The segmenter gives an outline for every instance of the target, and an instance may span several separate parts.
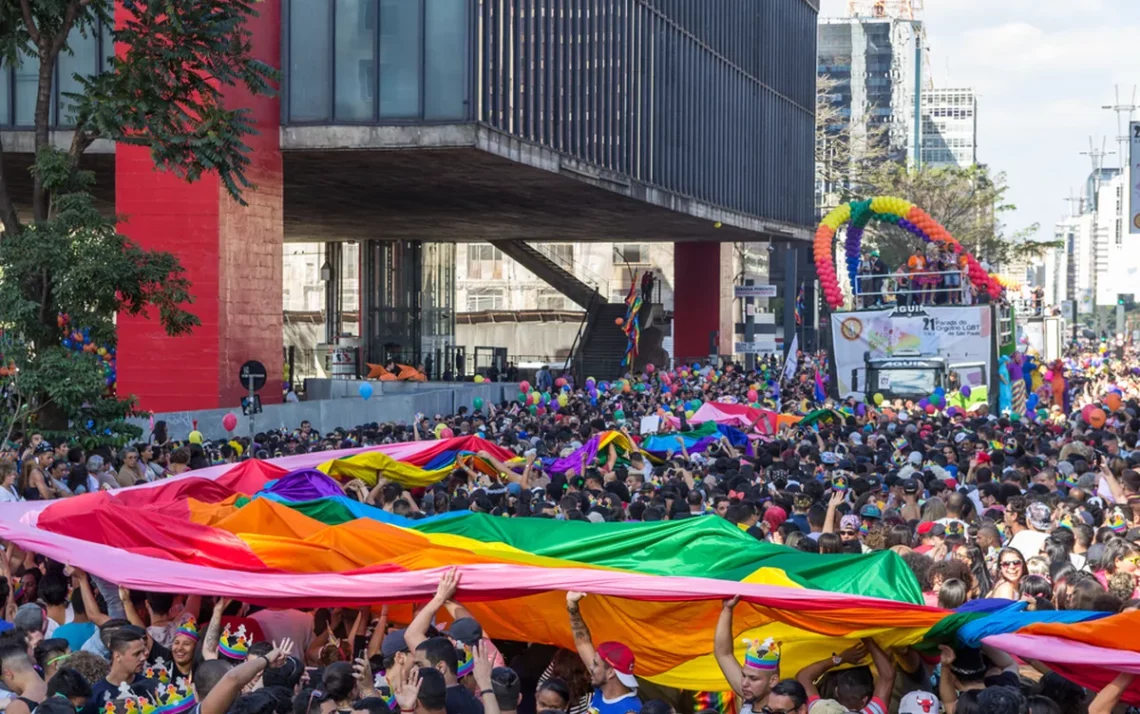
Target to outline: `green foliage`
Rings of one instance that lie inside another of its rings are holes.
[[[1008,186],[1004,173],[992,174],[986,166],[958,167],[924,167],[917,169],[891,164],[882,166],[869,175],[865,189],[867,196],[894,196],[905,199],[924,209],[980,260],[999,266],[1014,259],[1033,256],[1054,245],[1027,240],[1040,228],[1037,224],[1008,234],[1001,218],[1017,208],[1007,200]],[[914,237],[900,230],[877,225],[868,226],[867,241],[880,249],[884,261],[891,267],[904,263],[916,247]]]
[[[0,370],[0,438],[32,424],[51,439],[77,437],[84,445],[123,444],[141,433],[124,419],[138,415],[134,398],[108,397],[104,361],[98,355],[65,349],[58,315],[70,315],[69,330],[87,330],[94,343],[112,348],[116,343],[115,315],[147,316],[158,321],[169,335],[183,335],[201,323],[185,308],[192,302],[189,283],[177,259],[168,253],[145,250],[116,232],[116,218],[100,215],[90,193],[92,174],[78,169],[81,155],[96,138],[149,147],[156,165],[190,182],[213,170],[236,201],[251,184],[245,175],[250,163],[245,138],[256,132],[248,109],[241,108],[239,93],[271,95],[278,71],[253,58],[248,20],[256,15],[256,0],[127,0],[125,25],[114,32],[118,55],[95,77],[76,76],[82,91],[68,95],[75,138],[66,152],[49,146],[51,84],[60,52],[71,52],[66,42],[114,22],[113,0],[0,0],[0,60],[16,66],[34,57],[39,61],[35,126],[36,160],[33,167],[32,221],[24,224],[8,191],[9,178],[0,172]],[[9,362],[19,369],[7,375]]]
[[[42,426],[61,430],[67,427],[46,417],[61,414],[79,428],[92,420],[100,436],[114,442],[137,430],[121,421],[135,412],[134,401],[103,398],[106,387],[101,360],[94,355],[69,351],[60,345],[65,333],[56,321],[60,313],[71,317],[70,329],[89,329],[92,342],[109,347],[116,345],[115,315],[119,314],[155,316],[170,335],[187,334],[200,320],[183,307],[192,302],[188,282],[176,258],[168,253],[144,250],[116,231],[115,218],[100,215],[85,187],[91,176],[70,170],[54,148],[42,149],[36,165],[47,187],[68,192],[55,194],[54,216],[0,242],[0,328],[20,339],[9,339],[5,352],[19,367],[18,377],[9,379],[9,418],[22,421],[34,415]],[[24,407],[13,408],[12,398]],[[0,420],[0,432],[7,431]]]
[[[245,175],[250,163],[245,137],[256,132],[249,109],[225,107],[222,91],[239,86],[251,94],[270,95],[279,72],[252,56],[251,35],[244,22],[257,14],[254,0],[168,0],[164,2],[134,3],[129,21],[114,36],[127,48],[124,55],[114,58],[111,71],[92,77],[81,77],[82,93],[70,96],[76,102],[75,113],[81,130],[122,143],[148,146],[156,164],[191,182],[215,170],[231,196],[244,204],[241,191],[252,186]]]

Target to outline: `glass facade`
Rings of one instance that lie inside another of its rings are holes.
[[[373,363],[393,360],[407,364],[442,364],[443,355],[454,342],[455,328],[455,245],[451,243],[427,243],[419,241],[396,241],[370,240],[363,243],[363,342],[366,360]]]
[[[285,124],[367,124],[408,121],[465,121],[468,117],[470,0],[293,0],[287,3],[287,82],[283,108]]]
[[[106,58],[113,57],[114,49],[110,25],[102,26],[85,36],[76,31],[70,36],[68,44],[71,52],[63,51],[58,55],[53,80],[51,106],[51,124],[63,128],[74,126],[70,111],[73,103],[65,94],[81,92],[81,85],[74,75],[91,76],[105,67]],[[20,66],[0,65],[0,126],[33,129],[38,88],[39,58],[23,55]]]

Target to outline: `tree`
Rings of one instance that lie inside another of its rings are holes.
[[[1007,200],[1008,186],[1004,173],[992,174],[987,166],[955,167],[922,167],[917,169],[894,165],[883,165],[867,178],[866,196],[894,196],[905,199],[924,209],[979,260],[998,266],[1017,260],[1038,257],[1059,244],[1028,240],[1040,227],[1036,224],[1007,234],[1002,217],[1017,208]],[[908,256],[915,251],[914,237],[900,230],[872,224],[868,228],[865,241],[879,248],[884,261],[892,267],[905,263]]]
[[[76,77],[83,90],[68,96],[74,135],[66,151],[50,145],[52,82],[60,52],[70,52],[67,38],[97,32],[100,23],[114,22],[112,0],[0,0],[0,56],[10,65],[38,57],[39,69],[34,121],[35,153],[30,215],[20,217],[0,152],[0,257],[0,352],[6,365],[0,376],[0,395],[9,408],[0,418],[0,435],[32,419],[46,433],[79,429],[92,437],[120,443],[140,433],[123,420],[136,412],[133,397],[119,398],[114,389],[115,315],[155,315],[169,335],[188,334],[200,321],[185,308],[191,303],[188,281],[178,260],[168,253],[145,250],[116,232],[116,219],[99,215],[90,192],[93,175],[78,168],[81,156],[97,138],[148,147],[157,166],[191,182],[213,170],[236,201],[250,185],[244,173],[250,163],[245,139],[255,131],[248,109],[226,107],[222,96],[229,87],[242,86],[252,94],[270,94],[278,72],[254,57],[247,19],[256,16],[255,0],[122,0],[125,19],[114,33],[118,54],[104,71],[92,77]],[[82,333],[95,349],[86,351],[64,345],[73,330]]]
[[[816,111],[815,158],[817,183],[822,189],[817,201],[821,208],[828,209],[850,200],[865,192],[868,177],[888,160],[889,152],[888,125],[868,122],[869,113],[863,112],[861,120],[853,122],[842,112],[835,93],[839,83],[828,75],[817,76],[816,91]]]

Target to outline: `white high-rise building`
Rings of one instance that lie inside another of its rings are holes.
[[[969,88],[948,88],[944,89],[925,89],[922,93],[922,144],[921,159],[923,165],[968,167],[977,163],[977,99],[974,90]]]

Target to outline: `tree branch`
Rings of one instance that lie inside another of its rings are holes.
[[[71,30],[80,12],[81,8],[90,4],[91,0],[74,0],[66,9],[61,27],[52,44],[51,49],[51,57],[54,59],[63,48]],[[23,0],[26,5],[27,0]]]
[[[30,37],[34,43],[38,46],[40,42],[40,35],[38,29],[35,24],[30,4],[30,0],[20,0],[22,15]]]
[[[6,179],[6,175],[3,168],[3,147],[0,143],[0,221],[3,225],[4,233],[11,235],[18,235],[22,229],[14,204],[9,194]]]

